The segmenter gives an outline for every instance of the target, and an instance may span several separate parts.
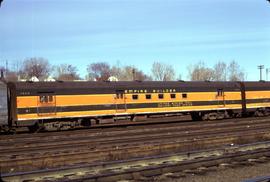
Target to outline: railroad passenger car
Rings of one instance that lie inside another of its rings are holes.
[[[243,105],[243,112],[247,112],[247,114],[255,114],[261,116],[270,114],[270,82],[260,81],[262,82],[244,82],[244,88],[245,86],[243,93],[243,99],[246,103],[245,104],[245,109]]]
[[[21,127],[26,126],[33,130],[42,127],[48,128],[53,127],[59,128],[64,127],[74,127],[78,125],[88,126],[108,118],[114,119],[120,116],[131,118],[133,121],[138,116],[149,116],[156,114],[176,113],[191,114],[193,120],[221,119],[227,117],[232,117],[251,114],[264,115],[269,114],[270,100],[270,82],[264,82],[195,82],[173,81],[168,82],[146,81],[135,81],[131,82],[11,82],[6,84],[2,83],[0,90],[0,99],[5,100],[1,106],[0,114],[5,115],[3,118],[8,117],[8,123],[5,118],[0,120],[3,129],[5,124],[9,127]]]

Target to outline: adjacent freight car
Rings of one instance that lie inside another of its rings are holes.
[[[173,81],[168,82],[146,81],[134,81],[132,82],[12,82],[0,84],[0,98],[1,102],[0,115],[0,128],[5,129],[20,127],[27,127],[31,130],[37,130],[41,128],[54,128],[84,126],[89,126],[105,119],[114,119],[118,117],[126,117],[134,120],[139,116],[150,116],[156,114],[176,113],[191,114],[193,120],[210,120],[254,114],[259,115],[268,115],[270,106],[270,82],[195,82]]]

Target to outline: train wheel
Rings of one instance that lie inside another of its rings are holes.
[[[214,120],[218,119],[218,113],[214,112],[208,114],[208,119],[210,120]]]
[[[87,118],[81,120],[81,125],[84,127],[91,127],[92,124],[91,119]]]
[[[16,133],[16,130],[14,128],[10,128],[7,126],[0,126],[0,133],[14,134]]]
[[[202,119],[203,121],[202,116],[200,112],[192,112],[191,115],[192,120],[195,121],[202,121]]]
[[[44,129],[44,127],[39,125],[38,123],[33,124],[35,125],[29,126],[28,125],[29,132],[34,133],[36,133]]]
[[[225,112],[218,112],[217,115],[217,119],[221,119],[220,120],[225,118],[226,115]]]
[[[13,128],[12,128],[8,130],[8,133],[11,134],[16,134],[16,130]]]
[[[266,108],[265,111],[265,116],[269,116],[270,114],[270,108]]]
[[[136,122],[137,118],[135,115],[132,115],[130,118],[130,119],[132,122]]]
[[[254,116],[260,117],[265,116],[265,112],[264,111],[266,110],[262,109],[258,109],[254,112]]]

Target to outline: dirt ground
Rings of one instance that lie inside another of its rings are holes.
[[[182,174],[178,174],[179,176],[178,178],[176,173],[175,177],[173,174],[170,178],[166,177],[162,177],[158,180],[156,181],[177,182],[239,182],[261,176],[270,176],[270,162],[265,162],[267,163],[256,163],[252,165],[239,165],[227,167],[220,167],[216,168],[216,170],[209,171],[203,174],[199,175],[198,174],[194,175],[192,172],[188,173],[185,177],[181,177]]]

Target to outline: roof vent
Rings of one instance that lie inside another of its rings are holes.
[[[177,80],[180,82],[186,82],[183,80]]]

